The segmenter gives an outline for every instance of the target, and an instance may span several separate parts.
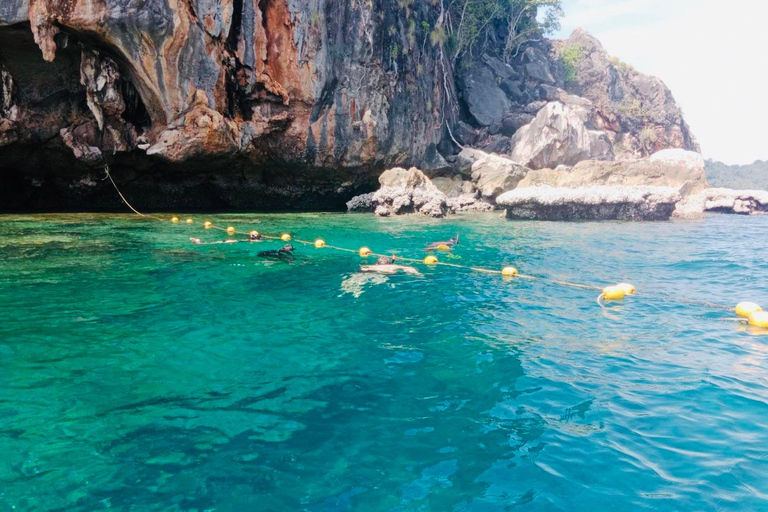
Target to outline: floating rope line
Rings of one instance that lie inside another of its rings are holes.
[[[278,236],[262,234],[254,230],[246,232],[238,231],[234,226],[222,227],[207,220],[203,225],[205,230],[212,229],[226,233],[231,237],[244,234],[248,238],[232,238],[224,241],[212,242],[203,242],[198,239],[192,239],[196,245],[211,245],[258,242],[262,240],[287,242],[292,241],[305,245],[358,255],[362,257],[386,257],[392,260],[425,265],[429,267],[441,266],[487,274],[500,275],[506,278],[544,281],[566,287],[602,292],[597,298],[597,304],[605,310],[604,302],[622,300],[627,296],[636,294],[635,287],[627,283],[622,283],[604,288],[597,286],[571,282],[543,276],[536,276],[521,274],[513,267],[506,267],[500,270],[439,261],[435,255],[430,255],[423,259],[418,259],[401,256],[376,253],[365,247],[356,250],[327,244],[321,239],[310,241],[292,237],[287,233]],[[649,294],[643,293],[638,296],[663,300],[727,311],[734,312],[740,317],[732,320],[749,323],[754,326],[768,328],[768,312],[763,312],[759,305],[752,303],[741,303],[734,308],[708,302],[685,299],[663,294]],[[122,201],[131,211],[142,218],[158,221],[167,221],[159,216],[142,213],[132,206],[122,193],[110,174],[109,167],[105,164],[106,179],[108,178]],[[180,219],[174,216],[170,219],[171,223],[181,223]],[[188,218],[185,223],[189,225],[194,224],[194,219]]]

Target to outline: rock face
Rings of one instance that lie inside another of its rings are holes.
[[[684,197],[708,188],[703,161],[699,162],[700,156],[696,153],[684,152],[664,153],[642,160],[608,162],[594,161],[582,161],[569,170],[559,170],[545,169],[530,171],[517,187],[523,188],[546,185],[554,187],[569,188],[581,188],[596,185],[619,186],[634,186],[675,187]]]
[[[704,210],[709,212],[724,213],[747,215],[768,213],[768,192],[752,190],[750,191],[715,188],[709,189],[704,192],[706,200],[704,204]]]
[[[504,194],[497,199],[498,204],[506,207],[506,216],[510,219],[523,219],[556,221],[579,220],[628,220],[632,221],[667,220],[671,217],[680,196],[676,188],[668,187],[595,186],[587,188],[555,188],[547,186],[521,188]]]
[[[518,164],[509,159],[490,154],[483,154],[472,163],[472,172],[471,177],[481,196],[486,200],[493,201],[501,194],[507,191],[514,189],[530,170],[525,167]]]
[[[446,195],[439,190],[420,170],[413,168],[408,170],[401,168],[394,168],[384,172],[379,179],[381,187],[371,198],[371,206],[377,216],[387,216],[411,213],[416,213],[438,218],[445,216],[448,211]]]
[[[572,102],[565,104],[555,100],[542,108],[531,123],[524,126],[516,132],[511,141],[512,149],[510,156],[512,160],[533,169],[552,168],[562,165],[573,165],[584,160],[614,160],[612,143],[603,132],[591,129],[588,125],[589,117],[589,106]]]
[[[442,12],[440,2],[375,2],[360,0],[74,0],[3,0],[0,9],[0,210],[121,209],[122,205],[103,176],[105,162],[121,188],[138,208],[339,209],[354,195],[374,190],[378,175],[387,168],[417,166],[431,178],[463,172],[454,163],[462,145],[514,156],[532,167],[553,167],[586,159],[612,159],[612,144],[637,139],[649,125],[659,132],[654,147],[696,147],[668,91],[659,81],[598,61],[590,68],[578,68],[580,80],[569,83],[557,51],[560,44],[538,39],[525,44],[507,63],[488,53],[454,63],[430,39]],[[474,180],[485,205],[498,193],[513,186],[519,172],[481,173]],[[577,32],[571,39],[601,59],[600,44]],[[622,115],[623,99],[640,100],[640,115]],[[610,73],[619,77],[612,81],[597,73],[603,64]],[[460,205],[468,205],[470,193],[463,193]],[[583,95],[590,101],[567,94],[565,90]]]
[[[119,200],[97,179],[103,176],[103,156],[109,161],[113,176],[139,207],[280,208],[336,208],[356,192],[372,188],[379,173],[387,167],[443,159],[435,150],[445,135],[441,116],[458,111],[452,79],[446,84],[438,49],[424,43],[439,13],[439,7],[421,2],[404,6],[357,0],[116,0],[101,2],[44,0],[8,0],[0,3],[0,172],[5,178],[0,190],[0,208],[120,207]],[[74,195],[73,186],[84,178],[97,180],[97,185]]]
[[[615,153],[619,159],[641,158],[666,148],[678,148],[699,152],[699,147],[670,91],[661,80],[638,72],[625,63],[609,56],[598,40],[582,29],[576,29],[568,39],[554,43],[554,56],[560,63],[560,70],[565,73],[565,88],[569,92],[592,101],[596,129],[604,131],[615,147]]]
[[[682,211],[702,212],[703,202],[698,200],[683,208],[677,203],[686,204],[708,190],[703,160],[698,154],[681,150],[666,150],[643,160],[610,162],[589,160],[580,162],[571,168],[531,170],[518,184],[516,189],[497,198],[497,205],[507,207],[507,217],[547,220],[609,219],[630,220],[665,220],[673,216],[692,216]]]
[[[759,190],[737,190],[722,188],[713,188],[704,190],[692,195],[679,203],[674,213],[675,217],[682,218],[700,218],[706,212],[746,215],[764,214],[768,213],[768,192]]]

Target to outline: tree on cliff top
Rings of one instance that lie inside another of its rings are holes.
[[[514,55],[522,44],[528,41],[551,33],[558,29],[562,10],[561,0],[451,0],[446,10],[443,6],[447,0],[441,0],[441,13],[444,9],[444,28],[439,23],[435,31],[445,30],[445,37],[434,38],[445,43],[455,61],[466,55],[474,55],[488,51],[499,54],[507,61]]]

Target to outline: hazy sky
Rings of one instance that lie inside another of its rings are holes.
[[[563,0],[565,11],[560,37],[567,37],[574,28],[581,26],[600,39],[609,53],[620,58],[640,71],[660,77],[672,91],[701,146],[704,156],[732,164],[752,162],[757,159],[768,160],[768,1],[762,0]]]

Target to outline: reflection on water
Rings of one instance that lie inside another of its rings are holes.
[[[216,237],[194,226],[148,223],[125,215],[5,216],[0,230],[0,510],[255,510],[362,511],[655,510],[768,510],[768,336],[729,319],[729,313],[647,296],[648,292],[731,305],[745,299],[768,305],[768,253],[754,234],[768,232],[768,218],[711,217],[702,222],[569,224],[502,222],[495,215],[459,217],[445,221],[316,215],[211,216],[220,224],[250,221],[264,233],[290,231],[306,239],[321,236],[330,244],[422,258],[426,242],[461,234],[454,256],[463,262],[496,268],[511,264],[530,274],[596,284],[631,281],[640,295],[602,311],[590,290],[555,287],[542,281],[505,280],[450,268],[424,269],[424,278],[360,274],[358,256],[300,247],[294,264],[266,264],[255,255],[273,243],[191,246],[189,236]]]

